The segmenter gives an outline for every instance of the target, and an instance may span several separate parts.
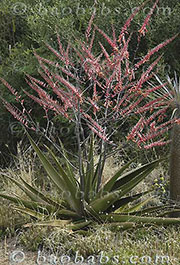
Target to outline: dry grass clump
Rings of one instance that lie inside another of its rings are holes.
[[[58,261],[64,255],[69,256],[73,262],[77,254],[83,257],[85,264],[89,264],[87,262],[89,257],[93,255],[97,265],[101,256],[102,255],[108,257],[109,260],[106,264],[110,265],[115,264],[121,264],[121,262],[126,265],[132,264],[129,261],[136,261],[136,264],[150,264],[148,263],[142,263],[151,259],[151,264],[167,264],[178,265],[180,260],[180,247],[179,243],[180,237],[180,231],[179,227],[171,226],[167,228],[164,227],[148,226],[143,227],[137,230],[136,228],[125,231],[111,230],[110,227],[105,225],[98,225],[87,232],[86,236],[79,233],[73,233],[63,228],[55,228],[51,230],[47,228],[44,229],[37,227],[32,228],[28,231],[24,231],[21,235],[21,242],[28,250],[33,248],[32,247],[29,242],[34,241],[33,250],[39,250],[42,256],[47,258],[51,256],[56,257]],[[113,257],[118,257],[119,263],[112,263]]]

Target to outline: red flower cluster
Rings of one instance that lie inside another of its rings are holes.
[[[69,43],[65,49],[62,44],[59,34],[57,34],[57,39],[59,50],[57,51],[47,43],[47,47],[56,57],[55,62],[41,57],[35,53],[42,70],[38,72],[44,80],[44,82],[28,75],[26,81],[29,85],[38,95],[38,97],[31,95],[25,91],[27,95],[43,107],[46,111],[51,110],[57,115],[61,115],[70,120],[76,122],[77,112],[81,119],[85,120],[89,128],[104,141],[110,142],[109,138],[113,130],[113,124],[115,120],[123,119],[133,114],[138,117],[138,121],[127,137],[127,139],[135,141],[139,146],[143,146],[149,148],[167,143],[161,140],[148,144],[148,141],[164,134],[174,123],[180,121],[173,119],[163,123],[166,111],[172,102],[167,100],[166,95],[162,95],[155,99],[151,100],[151,95],[163,87],[165,84],[150,87],[149,82],[154,76],[154,70],[157,66],[161,58],[161,55],[149,65],[145,71],[142,66],[158,51],[176,38],[176,35],[153,48],[142,58],[135,64],[132,63],[129,56],[129,44],[133,35],[128,30],[133,19],[147,1],[137,8],[124,24],[117,39],[115,30],[112,26],[112,39],[104,31],[92,24],[95,17],[94,12],[91,18],[85,34],[86,42],[79,42],[79,48],[72,47]],[[30,128],[35,128],[29,125],[30,121],[23,111],[18,110],[3,100],[5,107],[21,122],[26,126]],[[100,41],[99,43],[102,53],[96,56],[93,52],[93,44],[97,33],[102,35],[112,49],[110,54]],[[156,0],[151,10],[145,19],[142,26],[139,31],[139,36],[137,41],[140,41],[141,35],[145,35],[149,21],[159,0]],[[3,78],[0,79],[16,98],[18,102],[20,98],[17,93]],[[55,99],[47,93],[49,88],[55,93]],[[73,52],[76,56],[77,60],[74,62]],[[53,66],[55,70],[51,70]],[[161,121],[161,125],[155,125],[160,123]]]

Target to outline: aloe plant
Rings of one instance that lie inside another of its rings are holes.
[[[171,144],[170,161],[170,197],[173,201],[180,202],[180,124],[176,123],[173,127],[171,138],[172,140]],[[178,120],[180,117],[180,78],[178,82],[178,79],[176,73],[175,75],[174,82],[172,82],[170,78],[168,78],[168,82],[170,86],[172,89],[172,97],[174,105],[175,116]],[[180,216],[179,212],[172,215],[175,216]]]
[[[138,194],[131,195],[131,191],[143,180],[149,175],[162,159],[154,161],[129,171],[126,171],[134,160],[131,161],[120,168],[118,172],[103,184],[101,182],[99,190],[97,189],[98,183],[98,168],[99,164],[95,165],[94,158],[94,141],[92,136],[90,140],[88,160],[83,163],[82,169],[84,181],[84,190],[81,190],[80,181],[76,177],[73,169],[68,160],[68,157],[64,148],[63,151],[66,156],[66,168],[63,168],[55,154],[49,149],[47,150],[51,153],[55,166],[50,163],[48,159],[35,143],[29,135],[30,141],[50,179],[54,184],[59,194],[57,200],[50,198],[42,193],[35,187],[30,185],[20,176],[21,182],[5,175],[4,177],[11,181],[16,185],[27,195],[29,199],[25,200],[17,196],[12,196],[5,193],[0,194],[1,197],[11,201],[15,204],[15,209],[20,212],[31,216],[37,219],[36,225],[60,226],[64,225],[72,230],[76,230],[84,228],[96,223],[112,222],[123,227],[133,226],[137,223],[143,224],[146,223],[165,224],[180,223],[180,219],[176,218],[167,218],[149,215],[157,210],[168,209],[167,206],[152,208],[142,208],[151,198],[139,202],[139,199],[153,190],[148,190]],[[57,218],[54,219],[54,213]],[[64,147],[61,142],[62,149]]]
[[[132,197],[129,194],[133,188],[149,174],[160,161],[155,161],[127,173],[123,172],[131,162],[122,168],[106,183],[102,185],[102,175],[108,151],[113,147],[118,148],[117,144],[113,143],[112,137],[116,130],[114,126],[116,122],[121,126],[125,120],[133,115],[137,118],[137,123],[126,138],[134,141],[141,147],[156,137],[163,134],[169,128],[166,122],[155,128],[155,118],[164,113],[164,98],[149,102],[148,98],[162,87],[156,86],[149,88],[148,83],[154,78],[154,72],[162,56],[160,56],[155,60],[150,61],[152,56],[176,38],[178,33],[150,50],[143,57],[136,60],[136,51],[132,54],[129,45],[134,35],[130,30],[130,25],[136,15],[148,1],[136,8],[127,20],[117,36],[114,28],[112,25],[112,38],[94,24],[95,14],[92,15],[85,33],[85,42],[79,42],[77,48],[72,44],[63,45],[57,32],[58,51],[46,43],[47,47],[55,56],[55,61],[48,60],[35,53],[41,68],[39,72],[44,81],[28,75],[26,81],[29,86],[36,92],[38,96],[25,91],[28,96],[43,107],[46,113],[48,131],[49,118],[48,114],[52,111],[55,115],[59,115],[75,123],[78,149],[78,166],[79,180],[75,176],[74,170],[61,143],[61,150],[66,162],[66,170],[60,164],[57,157],[49,150],[55,163],[56,167],[52,166],[48,160],[31,138],[29,138],[32,145],[40,159],[51,180],[57,188],[62,199],[61,203],[47,197],[21,179],[21,182],[8,178],[27,194],[30,200],[26,201],[18,197],[14,197],[1,193],[1,197],[9,199],[17,204],[16,209],[22,212],[27,213],[41,220],[48,219],[52,212],[56,214],[58,220],[54,221],[46,220],[46,224],[67,224],[73,229],[84,227],[94,222],[112,221],[126,223],[133,219],[133,222],[162,223],[179,222],[179,220],[147,217],[151,210],[140,212],[146,216],[141,216],[138,209],[145,203],[128,208],[129,203],[141,197],[144,193]],[[15,97],[16,101],[22,106],[22,111],[2,98],[3,104],[12,115],[27,128],[37,131],[37,124],[30,115],[31,111],[26,109],[21,96],[7,81],[0,77],[0,81],[6,86]],[[155,0],[152,8],[145,18],[143,23],[138,31],[137,44],[137,50],[140,42],[146,34],[148,25],[153,12],[157,6],[159,0]],[[95,166],[93,152],[94,148],[93,137],[90,141],[90,147],[87,151],[87,141],[93,133],[99,138],[99,147],[100,153],[97,165]],[[101,53],[96,55],[94,51],[95,39],[100,35],[107,43],[108,49],[99,41]],[[84,125],[90,129],[85,137]],[[153,145],[161,145],[165,143],[161,141],[153,143]],[[150,62],[147,68],[142,67],[149,61]],[[50,88],[55,97],[48,93]],[[151,142],[150,146],[146,144],[146,149],[153,146]],[[172,120],[168,124],[172,125]],[[109,143],[111,147],[107,148]],[[52,139],[48,139],[53,143]]]
[[[170,196],[171,200],[179,204],[180,200],[180,121],[179,123],[180,115],[180,77],[179,80],[176,71],[173,78],[168,77],[167,75],[166,82],[164,83],[156,76],[157,81],[162,85],[162,89],[161,94],[165,94],[166,96],[166,100],[169,104],[171,106],[172,114],[172,119],[176,120],[178,122],[173,123],[171,137],[170,162],[170,166],[169,164],[170,172]],[[171,214],[174,216],[180,216],[179,212]],[[156,96],[159,97],[159,94]]]

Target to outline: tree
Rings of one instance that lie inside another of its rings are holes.
[[[180,144],[179,140],[180,130],[180,123],[178,122],[174,124],[173,125],[171,136],[170,163],[170,167],[169,165],[170,173],[170,199],[171,199],[173,203],[175,203],[179,204],[180,200],[180,167],[179,169],[180,163]],[[176,73],[175,71],[175,75],[173,79],[171,79],[168,75],[167,80],[167,81],[162,88],[162,93],[166,93],[167,97],[167,99],[170,103],[171,111],[172,109],[172,114],[175,118],[175,119],[179,120],[180,116],[180,107],[179,103],[180,99],[180,78],[179,81]],[[180,215],[178,212],[171,215],[174,217],[179,217]],[[163,83],[162,82],[158,77],[157,79],[161,85]]]

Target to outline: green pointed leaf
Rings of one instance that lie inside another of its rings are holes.
[[[150,208],[143,209],[137,212],[136,211],[136,215],[139,215],[150,214],[154,212],[156,212],[160,210],[163,210],[169,208],[167,209],[172,208],[172,206],[164,205],[159,205],[161,206],[148,207]]]
[[[50,221],[45,221],[33,223],[29,223],[22,226],[26,228],[29,227],[27,228],[34,226],[45,226],[56,227],[60,227],[65,226],[70,223],[71,223],[71,220],[48,220]]]
[[[154,169],[156,165],[155,164],[153,165],[150,167],[149,167],[143,172],[129,181],[129,182],[122,186],[121,189],[122,193],[121,196],[123,196],[129,192],[143,180],[145,179],[145,177],[149,175]]]
[[[125,211],[122,213],[134,213],[135,215],[135,212],[139,210],[147,203],[151,200],[152,200],[152,197],[149,198],[139,203],[134,206],[129,208]]]
[[[81,217],[82,216],[80,216],[75,212],[69,210],[63,209],[60,210],[56,212],[56,217],[59,218],[57,217],[62,218],[77,219]]]
[[[89,226],[89,225],[93,223],[90,219],[90,221],[86,220],[88,221],[84,221],[72,224],[67,225],[67,228],[71,230],[75,230],[75,231]]]
[[[170,210],[158,215],[158,217],[165,217],[163,216],[169,215],[175,213],[179,213],[180,211],[180,209],[173,209],[175,210]]]
[[[120,196],[121,198],[121,193],[123,192],[119,191],[113,191],[115,192],[111,192],[106,195],[105,195],[102,197],[92,201],[89,205],[90,208],[97,213],[99,213],[99,214],[105,211],[112,205],[116,202],[115,201],[119,200]]]
[[[146,177],[154,168],[156,164],[152,164],[151,167],[149,165],[148,167],[145,171],[135,177],[134,177],[127,183],[121,187],[121,190],[116,190],[109,193],[101,198],[98,199],[93,201],[94,202],[90,203],[90,207],[91,207],[98,213],[104,212],[105,211],[118,200],[128,193],[129,192]]]
[[[14,208],[14,209],[24,214],[31,215],[29,216],[34,217],[38,219],[42,219],[42,221],[45,217],[45,215],[38,212],[24,207],[16,206],[12,208]]]
[[[8,200],[13,202],[14,203],[25,207],[26,208],[33,210],[40,211],[40,212],[44,212],[44,209],[46,209],[46,211],[50,213],[52,212],[56,212],[57,210],[54,206],[41,203],[37,202],[24,200],[18,197],[16,197],[4,194],[1,193],[0,196],[1,197]]]
[[[41,193],[41,192],[37,190],[26,182],[21,176],[20,178],[25,186],[26,186],[27,189],[38,197],[41,198],[39,199],[49,204],[55,206],[58,210],[58,208],[62,208],[63,205],[64,207],[63,202],[62,200],[62,204],[58,204],[58,203],[54,201],[49,198],[48,198]]]
[[[96,221],[96,222],[100,222],[101,220],[99,215],[88,203],[85,207],[85,210],[86,216]]]
[[[36,145],[30,136],[28,136],[31,143],[31,144],[39,157],[46,171],[51,179],[60,191],[63,192],[64,197],[65,199],[68,203],[70,207],[77,212],[82,212],[82,204],[80,200],[80,197],[77,196],[77,192],[79,192],[76,187],[73,186],[72,183],[64,172],[63,170],[61,176],[56,170],[50,163],[48,160],[41,151]]]
[[[111,191],[113,186],[114,186],[115,182],[121,175],[135,160],[134,158],[133,160],[132,160],[123,166],[121,168],[112,178],[105,183],[98,193],[96,197],[96,198],[100,198],[98,197],[102,196],[103,193],[109,192]]]
[[[126,197],[116,201],[111,207],[106,210],[107,213],[113,212],[117,211],[118,213],[123,212],[123,211],[129,203],[141,198],[143,196],[153,191],[151,190],[147,191],[131,196],[127,197]]]
[[[148,223],[149,224],[166,225],[173,224],[180,224],[180,218],[170,218],[152,217],[142,217],[130,215],[111,214],[110,214],[106,215],[101,215],[101,217],[104,221],[109,222],[130,222],[146,224]]]
[[[134,178],[136,178],[136,176],[143,172],[147,169],[151,167],[154,167],[155,168],[159,163],[160,162],[164,160],[165,159],[160,159],[153,161],[142,166],[132,170],[131,171],[124,174],[120,179],[115,182],[112,188],[112,190],[114,190],[119,189],[119,188],[127,183]]]
[[[13,178],[9,177],[11,176],[4,175],[2,176],[8,179],[17,185],[32,201],[41,202],[43,202],[43,200],[36,194],[32,192],[18,181]]]
[[[69,161],[69,159],[67,153],[61,140],[59,139],[61,138],[58,138],[61,148],[63,152],[64,159],[66,166],[68,174],[74,182],[74,178],[75,180],[76,182],[76,179],[73,172],[73,169]]]
[[[68,171],[66,167],[66,173],[65,171],[61,165],[57,157],[56,156],[48,146],[46,146],[47,149],[53,158],[57,168],[60,174],[61,175],[62,175],[64,179],[69,178],[69,179],[72,184],[72,187],[73,185],[75,190],[77,186],[76,185],[76,181],[77,183],[75,176],[72,176],[72,174],[68,174]]]
[[[23,205],[28,208],[33,208],[37,206],[37,203],[33,201],[27,201],[20,198],[5,194],[1,193],[0,192],[0,197],[1,197],[10,201],[11,201],[16,204]]]
[[[64,226],[68,229],[71,230],[75,230],[75,231],[86,227],[90,225],[91,223],[92,225],[92,221],[84,221],[76,222],[72,223],[72,220],[50,220],[46,221],[38,222],[35,223],[25,224],[24,227],[39,226],[45,226],[60,227]]]

